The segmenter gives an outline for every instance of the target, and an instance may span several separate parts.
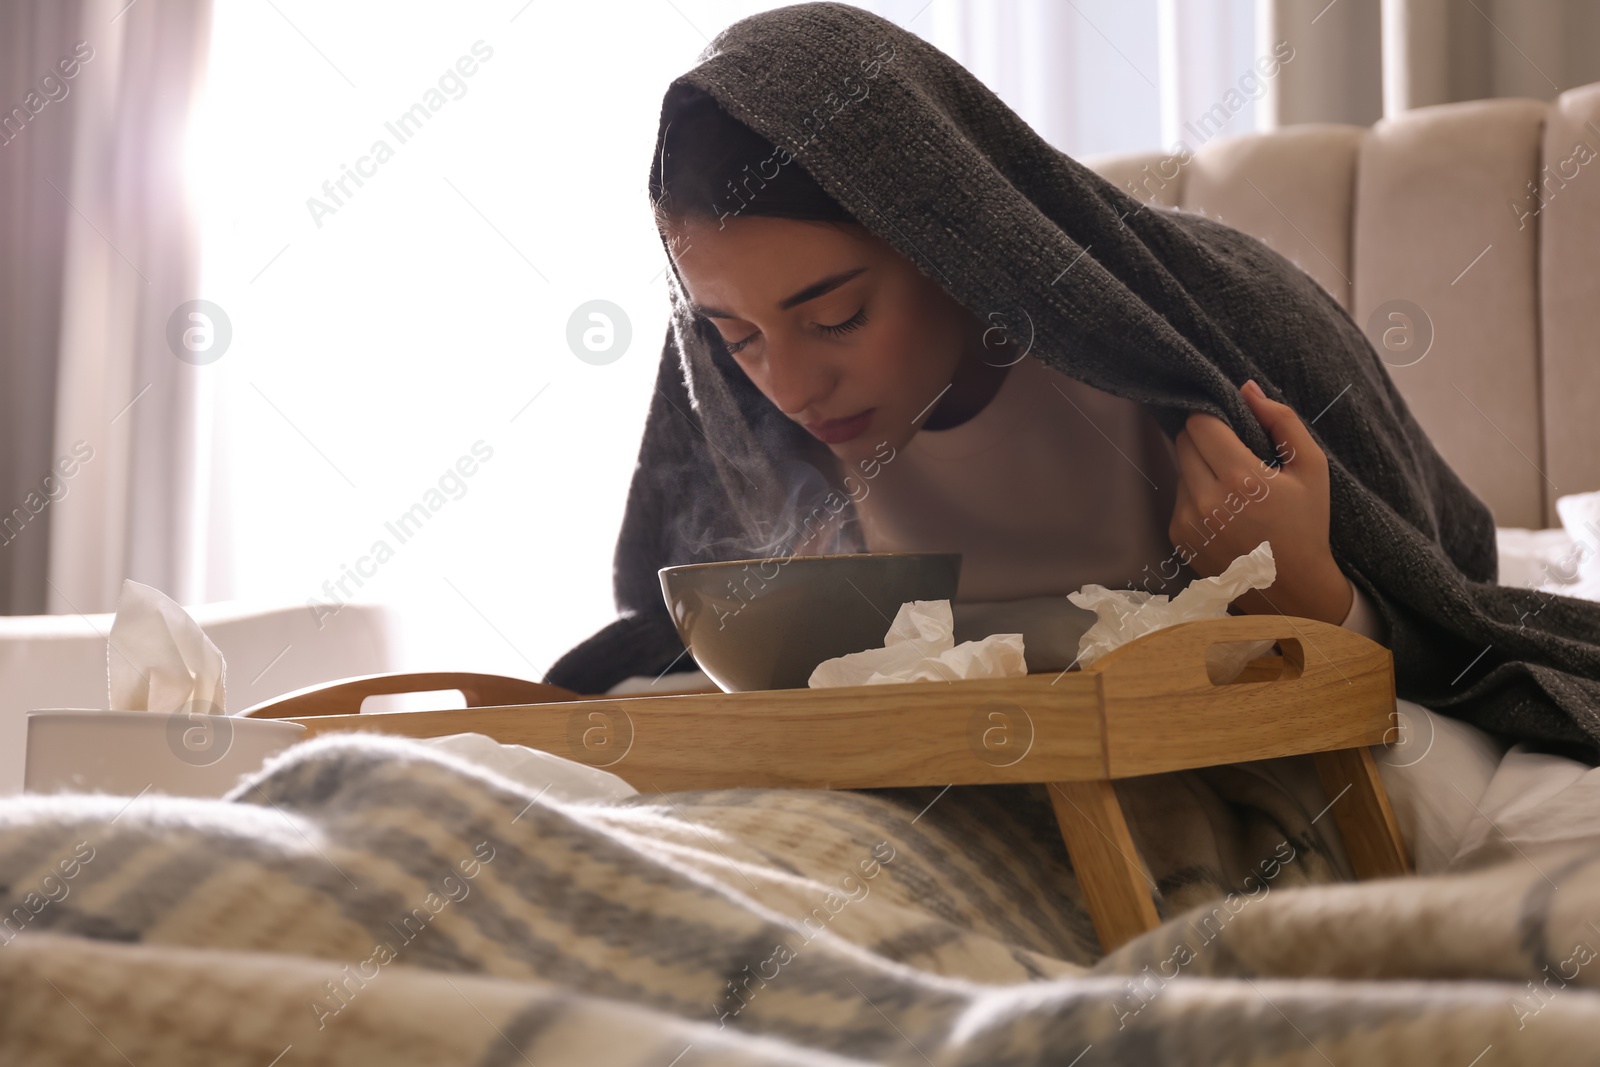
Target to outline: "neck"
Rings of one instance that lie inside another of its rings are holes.
[[[1016,358],[1008,345],[1000,349],[969,348],[958,364],[950,386],[923,424],[920,429],[935,431],[954,428],[969,420],[983,410],[999,391]]]

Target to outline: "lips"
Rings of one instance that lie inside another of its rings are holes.
[[[863,433],[870,423],[874,409],[869,409],[849,418],[830,420],[823,422],[805,424],[805,428],[814,436],[828,444],[840,444],[853,439]]]

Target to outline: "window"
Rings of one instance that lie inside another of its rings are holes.
[[[644,192],[662,92],[722,26],[776,3],[693,0],[630,0],[626,3],[315,4],[301,0],[216,0],[208,91],[191,137],[190,170],[202,211],[202,296],[228,315],[231,346],[209,369],[204,416],[214,437],[209,596],[295,602],[326,613],[357,597],[396,603],[408,613],[409,665],[539,677],[557,655],[612,618],[610,561],[668,318],[663,255]],[[1156,2],[964,3],[957,0],[883,0],[872,7],[962,59],[1059,146],[1074,153],[1157,147],[1162,143]],[[568,332],[608,328],[577,313],[596,300],[615,306],[632,339],[614,362],[587,362],[576,355]]]

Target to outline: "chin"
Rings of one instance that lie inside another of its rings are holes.
[[[840,461],[845,474],[854,473],[875,477],[885,464],[889,463],[910,438],[910,433],[885,434],[874,425],[857,437],[847,442],[828,446],[833,455]]]

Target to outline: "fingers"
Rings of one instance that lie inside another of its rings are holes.
[[[1186,422],[1186,432],[1215,479],[1237,482],[1243,475],[1257,466],[1259,461],[1228,424],[1211,415],[1197,412],[1190,414]]]
[[[1169,541],[1175,546],[1188,540],[1191,532],[1186,521],[1195,513],[1195,506],[1186,481],[1179,481],[1172,515],[1169,521],[1168,532]]]
[[[1241,389],[1241,396],[1273,443],[1281,460],[1285,463],[1293,462],[1297,457],[1311,457],[1313,462],[1326,458],[1314,441],[1309,430],[1292,407],[1267,398],[1252,378]]]
[[[1186,488],[1193,494],[1207,495],[1218,480],[1216,473],[1201,453],[1190,431],[1186,429],[1178,434],[1174,440],[1176,455],[1180,471],[1180,491]],[[1194,416],[1190,416],[1192,426]]]

